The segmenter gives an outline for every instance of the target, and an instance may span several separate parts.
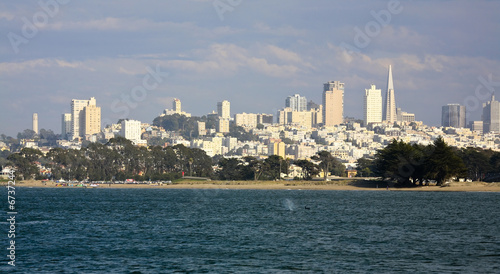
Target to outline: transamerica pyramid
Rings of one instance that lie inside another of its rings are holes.
[[[388,79],[387,83],[387,87],[386,96],[383,108],[383,120],[392,123],[396,122],[397,120],[396,106],[394,88],[393,84],[392,69],[390,64],[389,66]]]

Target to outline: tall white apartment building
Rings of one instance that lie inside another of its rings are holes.
[[[252,128],[256,128],[258,123],[258,116],[257,114],[249,113],[238,113],[240,114],[235,114],[235,124],[236,126],[240,126]]]
[[[323,115],[322,115],[324,126],[334,126],[343,123],[344,95],[344,84],[339,81],[331,81],[324,84],[323,99]]]
[[[288,107],[292,109],[292,111],[307,111],[307,101],[306,97],[302,96],[298,95],[300,94],[295,94],[292,96],[288,96],[285,101],[285,107]]]
[[[376,89],[376,86],[372,84],[370,89],[365,89],[364,102],[363,112],[364,114],[364,121],[365,125],[372,123],[378,123],[382,122],[382,94],[380,89]]]
[[[218,116],[222,118],[223,119],[229,119],[231,118],[230,113],[230,102],[226,100],[217,103],[217,110]]]
[[[93,96],[89,100],[85,100],[73,99],[71,103],[71,139],[74,139],[78,137],[83,137],[87,134],[92,134],[96,133],[100,131],[100,125],[101,121],[100,114],[100,107],[96,107],[96,100]],[[89,107],[87,111],[84,110]]]
[[[121,123],[121,128],[120,135],[125,138],[131,141],[135,144],[139,143],[141,139],[141,122],[136,120],[123,120]]]
[[[71,134],[71,126],[72,118],[71,113],[64,113],[63,115],[62,113],[61,128],[61,134],[63,139],[68,139]]]

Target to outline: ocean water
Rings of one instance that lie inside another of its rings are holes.
[[[18,188],[16,195],[16,267],[7,265],[7,231],[9,226],[4,216],[0,223],[0,230],[3,234],[0,273],[170,273],[174,272],[205,273],[286,273],[290,272],[363,273],[430,273],[500,273],[500,193],[464,193],[371,191],[243,190],[176,190],[154,189],[42,189]],[[3,202],[7,208],[7,194],[4,188],[0,193]]]

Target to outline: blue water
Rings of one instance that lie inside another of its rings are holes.
[[[4,231],[0,273],[142,273],[201,272],[225,273],[230,272],[274,273],[278,272],[379,273],[406,272],[467,273],[500,273],[500,193],[466,193],[365,191],[239,190],[175,190],[153,189],[17,189],[16,196],[17,215],[16,238],[16,267],[7,266],[6,254],[8,225],[4,216],[0,223],[0,231]],[[3,188],[0,195],[8,196]]]

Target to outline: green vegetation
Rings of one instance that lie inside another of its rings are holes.
[[[289,161],[284,159],[280,156],[272,155],[264,160],[259,160],[254,157],[246,157],[242,160],[231,158],[221,158],[218,163],[219,169],[217,173],[217,178],[220,180],[275,180],[280,178],[280,172],[287,174],[289,169]]]
[[[20,153],[11,154],[7,159],[16,166],[18,179],[27,179],[38,178],[39,171],[35,162],[45,162],[47,167],[52,169],[52,179],[103,181],[133,179],[140,181],[147,180],[171,180],[181,177],[181,171],[190,176],[208,177],[212,176],[212,164],[211,159],[203,150],[188,148],[182,145],[164,148],[157,146],[153,146],[149,148],[134,146],[129,140],[119,137],[110,140],[107,144],[91,143],[85,148],[79,150],[55,148],[50,150],[45,157],[39,150],[23,148]]]
[[[311,158],[313,160],[319,161],[320,163],[319,165],[323,171],[324,178],[325,182],[327,178],[327,175],[329,172],[337,176],[344,176],[345,174],[345,167],[339,160],[332,156],[330,152],[326,151],[321,151]]]
[[[264,160],[259,160],[254,157],[246,157],[242,160],[231,158],[221,158],[218,163],[219,167],[219,171],[217,173],[217,178],[220,180],[276,180],[280,178],[280,172],[284,174],[288,174],[289,167],[292,162],[288,159],[284,159],[280,156],[272,155]],[[311,161],[305,160],[301,160],[293,161],[293,163],[302,169],[302,177],[306,180],[310,180],[319,174],[321,170],[340,176],[343,176],[345,172],[345,167],[339,160],[335,158],[327,151],[321,151],[312,159],[321,163],[318,165]]]
[[[358,168],[359,176],[378,176],[390,181],[394,181],[401,186],[409,186],[427,183],[431,180],[436,182],[437,185],[441,185],[446,181],[453,177],[457,177],[489,181],[498,180],[500,168],[500,153],[489,150],[484,150],[477,148],[467,148],[459,150],[446,144],[441,137],[434,141],[432,145],[424,146],[415,144],[411,145],[404,142],[395,140],[386,147],[378,151],[374,160],[364,159],[358,159]]]

